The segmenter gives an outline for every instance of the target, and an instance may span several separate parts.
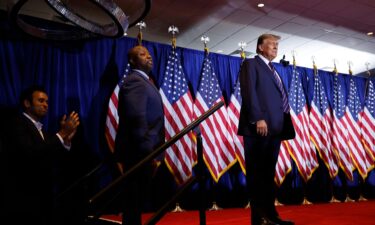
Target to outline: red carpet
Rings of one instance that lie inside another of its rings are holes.
[[[278,206],[279,215],[284,219],[289,219],[294,221],[298,225],[375,225],[375,200],[368,200],[370,201],[365,201],[349,203],[323,203],[308,205]],[[250,210],[248,209],[234,208],[236,209],[226,209],[215,211],[207,211],[206,213],[207,221],[206,219],[207,225],[250,225]],[[198,211],[183,211],[185,212],[169,213],[159,221],[158,225],[195,225],[199,224],[199,216]],[[121,220],[119,216],[115,215],[107,215],[102,217],[101,219],[115,221],[119,223]],[[142,218],[146,221],[152,214],[145,214]]]

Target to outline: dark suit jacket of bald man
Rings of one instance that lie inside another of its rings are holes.
[[[118,131],[115,142],[115,153],[116,160],[122,164],[125,172],[143,159],[158,147],[165,142],[164,121],[164,113],[162,99],[160,94],[154,84],[138,71],[134,71],[125,78],[121,87],[120,86],[118,111],[119,115],[119,124]],[[151,194],[152,178],[155,169],[152,164],[147,164],[126,180],[123,190],[123,197],[122,201],[123,213],[123,224],[141,225],[141,213],[146,199],[149,200]],[[159,155],[159,160],[163,157]]]
[[[154,150],[159,146],[164,143],[165,139],[164,124],[164,113],[162,100],[159,92],[154,84],[144,76],[136,71],[134,71],[125,78],[119,92],[118,112],[119,116],[119,125],[115,143],[115,154],[118,161],[123,163],[125,168],[129,168],[141,160]]]

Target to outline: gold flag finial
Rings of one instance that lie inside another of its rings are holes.
[[[371,71],[370,73],[369,67],[370,63],[368,62],[365,63],[366,68],[366,72],[368,76],[371,76]]]
[[[143,36],[142,31],[142,29],[146,28],[146,23],[143,21],[141,21],[137,23],[136,26],[138,27],[139,31],[137,36],[138,44],[138,45],[142,45]]]
[[[294,69],[296,66],[296,52],[294,49],[292,52],[293,64]]]
[[[244,60],[246,57],[246,53],[245,55],[244,49],[247,45],[247,43],[243,41],[242,41],[238,43],[238,47],[239,46],[241,51],[240,54],[241,59]]]
[[[349,75],[353,75],[353,73],[351,68],[353,64],[351,61],[348,61]]]
[[[333,72],[337,75],[338,74],[337,65],[336,67],[337,60],[335,59],[333,60],[334,64],[334,67]]]
[[[315,56],[310,57],[312,58],[313,65],[314,75],[317,75],[318,69],[317,71],[317,67],[315,61]]]
[[[246,55],[244,51],[241,51],[240,57],[242,58],[240,59],[245,59],[246,57]]]
[[[170,33],[172,33],[172,48],[175,49],[176,47],[176,33],[180,32],[179,31],[177,27],[173,25],[171,26],[169,26],[168,31]]]
[[[204,50],[206,54],[209,54],[209,50],[207,46],[207,44],[210,40],[209,37],[204,35],[204,36],[201,37],[201,40],[204,44]]]

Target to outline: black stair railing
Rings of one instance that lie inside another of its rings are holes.
[[[197,152],[198,162],[196,166],[197,170],[196,176],[189,179],[179,188],[175,195],[162,206],[145,224],[150,225],[156,224],[166,213],[169,207],[187,190],[196,182],[199,182],[199,190],[201,202],[199,208],[200,225],[206,225],[206,220],[204,202],[204,182],[203,171],[204,169],[203,160],[202,141],[198,125],[224,105],[224,103],[222,102],[217,103],[207,111],[162,145],[138,163],[105,187],[102,189],[91,198],[88,202],[92,209],[95,204],[102,206],[99,208],[95,208],[94,212],[90,215],[89,220],[98,220],[114,200],[120,195],[122,191],[115,188],[122,184],[123,184],[127,177],[136,172],[143,166],[151,161],[180,139],[186,134],[194,129],[197,136]],[[105,197],[112,193],[110,192],[115,192],[112,197]]]

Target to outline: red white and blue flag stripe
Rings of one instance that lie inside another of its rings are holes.
[[[233,132],[230,123],[226,107],[222,107],[200,124],[200,129],[202,134],[203,156],[205,162],[214,180],[218,182],[219,178],[237,161],[233,139]],[[194,118],[197,118],[211,108],[215,104],[224,100],[216,75],[212,67],[212,64],[207,53],[206,55],[203,64],[199,85],[194,104]]]
[[[160,89],[160,93],[162,97],[164,107],[165,119],[165,131],[167,140],[171,138],[178,133],[184,128],[191,123],[193,114],[193,101],[183,69],[177,52],[173,49],[169,55],[165,71],[163,82]],[[182,184],[192,175],[192,170],[196,160],[196,154],[194,146],[193,136],[192,132],[185,135],[169,148],[166,150],[165,161],[167,166],[174,176],[177,183]]]

